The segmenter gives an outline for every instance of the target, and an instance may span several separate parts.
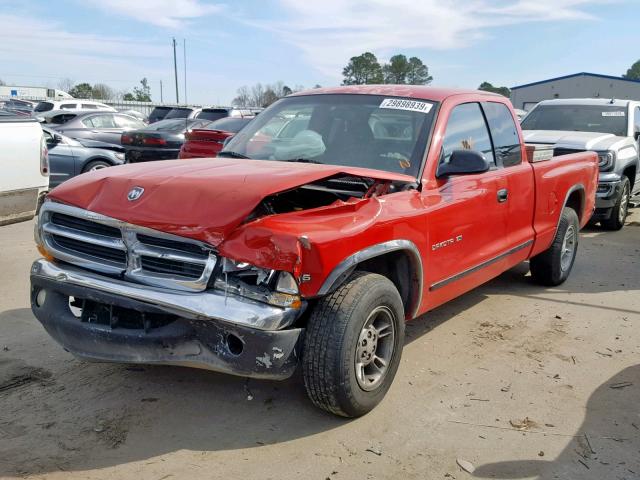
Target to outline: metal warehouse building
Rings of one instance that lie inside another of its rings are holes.
[[[529,110],[540,101],[557,98],[611,98],[640,100],[640,81],[605,75],[583,72],[517,86],[511,88],[511,100],[515,108]]]

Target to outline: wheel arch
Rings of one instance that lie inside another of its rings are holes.
[[[318,296],[324,296],[336,290],[355,270],[359,269],[373,273],[377,273],[389,278],[398,290],[402,299],[406,318],[415,318],[422,299],[423,283],[423,267],[420,253],[416,245],[411,240],[392,240],[370,246],[351,255],[340,262],[326,278],[318,292]],[[409,272],[408,278],[405,273]]]
[[[622,175],[626,176],[629,179],[630,183],[630,191],[633,192],[636,177],[637,171],[637,166],[634,162],[634,164],[627,165],[624,169]]]
[[[562,208],[569,207],[575,210],[578,216],[581,225],[584,214],[585,200],[585,187],[581,184],[576,184],[570,188],[567,192],[564,203]],[[560,217],[562,211],[560,209]],[[558,224],[560,220],[559,217]]]
[[[113,160],[107,157],[99,155],[95,155],[97,156],[90,157],[82,161],[82,165],[80,169],[80,173],[86,173],[87,171],[87,166],[93,162],[98,161],[102,161],[109,164],[110,166],[114,166],[117,164],[113,162]]]

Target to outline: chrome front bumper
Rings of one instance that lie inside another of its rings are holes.
[[[281,308],[214,291],[195,293],[160,290],[153,287],[137,285],[40,259],[33,264],[31,272],[31,307],[34,314],[52,338],[74,355],[85,360],[126,363],[179,365],[207,369],[240,376],[279,380],[287,378],[294,373],[301,352],[304,329],[287,327],[302,313],[303,309]],[[82,301],[83,315],[77,316],[69,307],[70,296]],[[162,317],[163,321],[146,324],[142,327],[125,320],[137,317],[150,319]],[[92,309],[101,314],[86,315]],[[100,315],[106,315],[107,322]]]
[[[299,308],[284,308],[270,305],[234,295],[225,295],[225,292],[217,290],[208,290],[201,292],[184,292],[153,287],[120,280],[69,266],[62,266],[40,258],[34,262],[31,268],[31,276],[51,280],[62,285],[66,284],[86,288],[107,294],[112,297],[121,297],[125,299],[131,299],[154,306],[154,310],[159,310],[188,319],[199,320],[209,319],[240,326],[269,331],[281,330],[291,325],[304,312],[304,304]]]

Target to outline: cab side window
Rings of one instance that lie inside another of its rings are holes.
[[[519,138],[514,120],[509,109],[505,104],[494,102],[484,102],[483,107],[489,126],[494,146],[497,164],[506,167],[517,165],[521,163],[521,147]]]
[[[108,115],[97,115],[86,118],[81,121],[86,127],[100,129],[117,128],[112,115],[106,114]]]
[[[478,103],[468,103],[456,106],[451,112],[448,120],[443,143],[440,163],[448,163],[454,150],[473,150],[480,153],[491,163],[495,163],[491,141],[484,116]]]
[[[636,107],[635,109],[634,118],[634,136],[637,140],[638,139],[640,135],[640,107]]]

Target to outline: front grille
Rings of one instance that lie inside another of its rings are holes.
[[[206,260],[209,254],[207,250],[198,245],[159,237],[154,237],[142,234],[138,234],[138,241],[144,244],[159,247],[166,248],[180,252],[196,255]]]
[[[201,291],[205,289],[215,265],[217,258],[212,249],[203,243],[137,226],[77,208],[52,202],[47,202],[43,205],[40,218],[41,223],[39,231],[46,248],[55,258],[80,267],[102,273],[123,276],[127,279],[148,285],[191,291]]]
[[[71,253],[78,252],[86,256],[93,257],[97,261],[104,260],[121,265],[122,270],[126,267],[126,263],[127,259],[125,251],[105,247],[87,242],[65,237],[60,235],[53,234],[51,237],[56,244],[63,249]]]
[[[117,228],[76,217],[59,213],[53,213],[51,216],[51,222],[57,225],[74,229],[89,233],[116,238],[121,238],[121,231]]]
[[[175,275],[196,279],[202,275],[205,267],[201,265],[180,261],[156,258],[142,255],[141,258],[141,265],[143,270],[156,273]]]

